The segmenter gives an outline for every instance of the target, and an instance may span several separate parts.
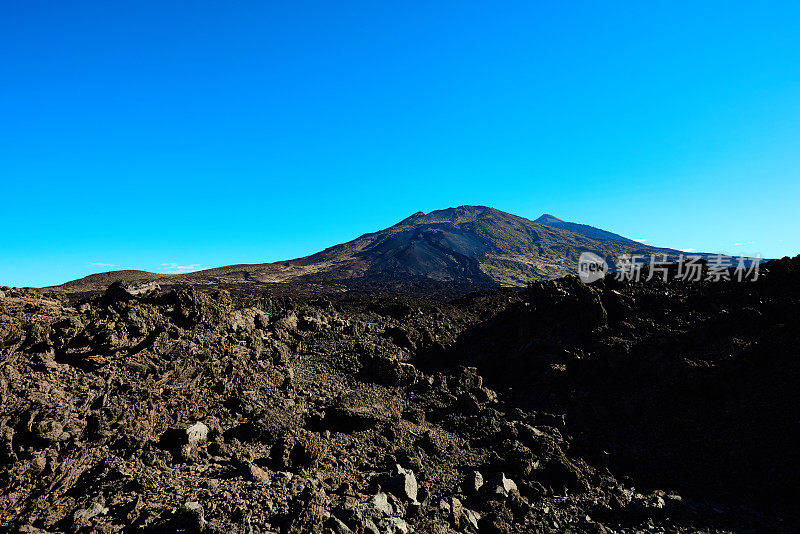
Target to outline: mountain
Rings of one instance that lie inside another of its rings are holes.
[[[619,254],[623,252],[649,254],[652,248],[635,242],[623,243],[615,240],[594,238],[565,229],[555,228],[485,206],[460,206],[426,214],[419,212],[382,231],[364,235],[350,242],[332,247],[321,252],[289,263],[294,265],[318,269],[324,265],[324,271],[314,273],[308,278],[327,281],[362,277],[370,279],[420,277],[441,281],[463,281],[511,286],[523,285],[531,280],[555,277],[574,271],[580,253],[587,250],[606,256]]]
[[[530,281],[557,277],[574,272],[580,254],[587,250],[611,259],[622,253],[647,255],[659,252],[678,252],[644,245],[592,227],[561,221],[551,216],[543,216],[538,222],[483,206],[461,206],[427,213],[418,212],[386,229],[363,235],[349,242],[333,246],[310,256],[274,263],[234,265],[179,275],[163,275],[138,271],[120,271],[94,275],[64,284],[61,288],[73,292],[89,291],[103,288],[116,279],[127,281],[156,281],[163,285],[182,284],[308,284],[347,287],[359,284],[410,282],[446,283],[488,287],[505,286],[523,286]]]
[[[605,239],[630,243],[636,243],[636,241],[630,239],[614,233],[591,226],[583,224],[564,221],[558,218],[548,214],[544,214],[533,222],[556,228],[564,229],[589,237],[597,239]]]

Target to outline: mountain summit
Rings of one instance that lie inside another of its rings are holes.
[[[535,222],[541,224],[549,224],[556,223],[554,224],[562,223],[566,222],[554,216],[549,214],[544,214],[534,221]]]
[[[442,282],[473,286],[524,286],[528,281],[557,277],[574,272],[580,254],[587,250],[608,258],[624,253],[645,255],[669,249],[657,249],[606,231],[585,225],[566,222],[551,215],[545,215],[534,221],[485,206],[460,206],[426,213],[417,212],[388,228],[361,236],[349,242],[333,246],[310,256],[274,263],[234,265],[179,275],[164,275],[139,271],[120,271],[89,276],[60,286],[69,291],[98,290],[117,279],[128,281],[146,280],[168,285],[184,283],[197,284],[321,284],[328,287],[368,283]]]

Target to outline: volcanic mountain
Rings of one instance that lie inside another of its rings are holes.
[[[333,246],[310,256],[274,263],[232,265],[185,274],[167,275],[137,271],[120,271],[97,274],[58,286],[72,293],[102,289],[115,280],[132,281],[156,281],[162,285],[189,284],[299,284],[351,286],[355,284],[408,282],[445,283],[487,287],[508,286],[523,286],[530,281],[557,277],[574,272],[580,253],[590,251],[610,259],[624,253],[646,255],[663,252],[678,254],[675,250],[651,247],[593,227],[565,222],[546,214],[536,222],[485,206],[462,206],[427,213],[418,212],[386,229],[363,235],[349,242]]]

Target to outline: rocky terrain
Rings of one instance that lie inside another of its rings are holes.
[[[799,471],[800,259],[769,262],[756,283],[617,282],[610,277],[586,286],[573,277],[531,283],[526,289],[488,289],[449,301],[410,298],[281,297],[270,293],[115,283],[98,296],[68,299],[64,293],[4,288],[0,292],[0,530],[14,532],[439,533],[462,532],[792,532],[800,528],[795,494]]]
[[[528,281],[554,278],[574,272],[581,252],[591,251],[607,259],[611,266],[620,254],[636,254],[646,258],[651,254],[680,254],[677,250],[656,248],[627,239],[616,234],[585,225],[565,222],[547,215],[533,221],[485,206],[462,206],[427,213],[419,212],[386,229],[364,235],[352,241],[334,246],[307,257],[274,263],[232,265],[185,274],[167,275],[138,271],[117,271],[96,274],[64,284],[57,289],[71,293],[90,293],[100,291],[113,281],[155,281],[164,287],[186,284],[217,287],[225,286],[235,291],[252,291],[254,286],[280,292],[289,284],[293,290],[302,284],[303,289],[332,294],[359,294],[364,285],[399,283],[405,286],[400,292],[418,295],[429,295],[432,286],[439,284],[435,291],[459,294],[482,287],[523,287]],[[425,290],[417,291],[414,285],[425,285]]]

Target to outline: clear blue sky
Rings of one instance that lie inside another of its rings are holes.
[[[266,262],[302,256],[392,224],[413,213],[466,204],[487,205],[533,219],[545,211],[566,220],[587,223],[659,246],[775,256],[800,254],[800,5],[796,2],[353,2],[176,2],[40,1],[6,2],[0,11],[0,175],[2,182],[0,285],[50,285],[104,270],[134,268],[163,272],[244,262]]]

